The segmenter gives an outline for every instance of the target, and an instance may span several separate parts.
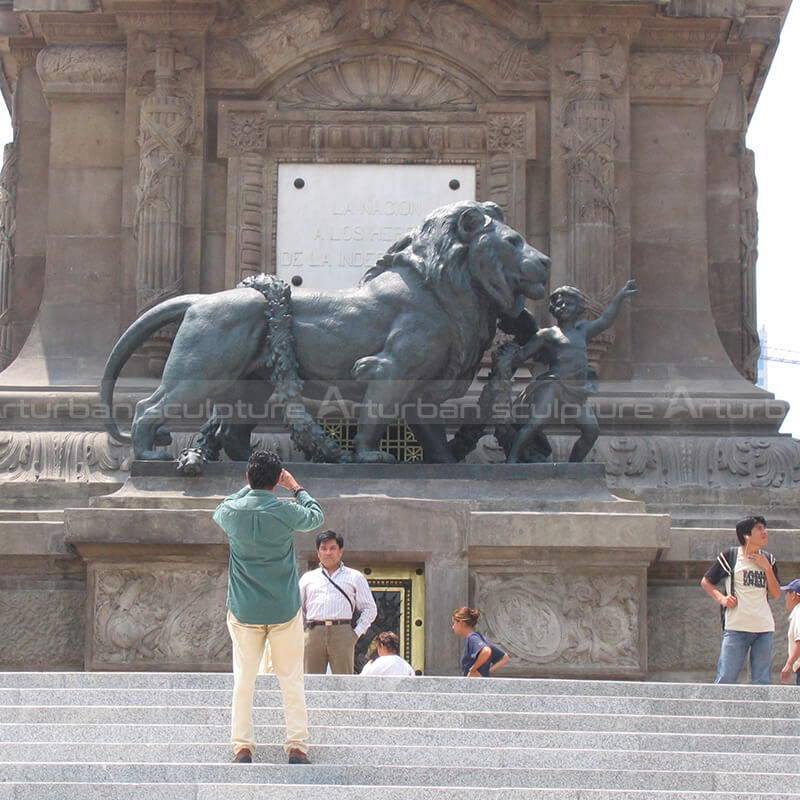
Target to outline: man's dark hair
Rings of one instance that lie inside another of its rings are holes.
[[[757,515],[744,518],[736,524],[736,534],[739,542],[743,545],[745,544],[745,536],[749,536],[756,524],[762,524],[766,527],[766,520],[763,516]]]
[[[318,550],[323,542],[332,540],[336,541],[339,548],[343,548],[344,544],[344,540],[342,535],[331,530],[327,530],[317,534],[316,539],[316,549]]]
[[[282,463],[278,455],[270,451],[255,451],[249,458],[247,469],[248,481],[252,489],[273,489],[278,482],[283,468]]]
[[[399,654],[399,637],[393,632],[387,631],[381,633],[376,637],[377,643],[381,645],[391,653],[395,654]]]

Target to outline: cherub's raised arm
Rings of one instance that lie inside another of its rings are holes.
[[[635,280],[629,280],[617,293],[605,310],[595,319],[582,326],[584,335],[587,340],[596,336],[611,326],[618,316],[621,309],[623,300],[638,291]]]

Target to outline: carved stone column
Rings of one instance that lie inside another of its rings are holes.
[[[748,108],[741,73],[747,59],[738,49],[723,54],[723,75],[717,95],[710,109],[707,126],[709,277],[709,289],[713,316],[722,343],[733,364],[749,380],[756,381],[759,343],[755,317],[755,269],[757,236],[756,193],[753,154],[744,147]]]
[[[183,289],[182,246],[181,236],[184,206],[184,184],[187,148],[195,136],[193,113],[186,97],[181,95],[177,83],[180,70],[194,68],[196,64],[193,59],[181,53],[179,44],[168,39],[153,42],[151,49],[155,60],[155,90],[141,103],[139,134],[139,182],[137,187],[134,232],[137,243],[137,311],[141,313],[166,298],[180,293]]]
[[[552,67],[551,74],[551,256],[553,260],[551,287],[567,283],[579,287],[589,298],[588,317],[597,317],[614,293],[631,275],[630,228],[631,199],[630,176],[630,118],[628,58],[632,37],[638,32],[642,19],[640,11],[620,15],[620,9],[606,6],[596,12],[583,5],[566,5],[543,9],[546,26],[551,34]],[[613,328],[589,342],[589,359],[596,368],[602,359],[601,375],[605,380],[627,378],[630,347],[628,309],[624,309]]]
[[[618,92],[626,77],[625,55],[618,40],[614,39],[602,46],[596,37],[589,36],[581,44],[577,55],[563,64],[562,69],[569,82],[561,110],[560,128],[555,132],[563,145],[567,174],[567,271],[569,282],[581,288],[589,299],[588,315],[597,317],[614,294],[618,282],[616,259],[616,209],[617,193],[615,167],[615,151],[619,143],[616,134],[617,119],[612,96]],[[589,342],[589,359],[595,366],[615,338],[611,329]]]
[[[202,248],[202,203],[205,81],[203,66],[205,55],[205,33],[216,12],[215,3],[201,2],[172,9],[159,9],[150,3],[128,0],[115,4],[117,22],[127,36],[128,64],[125,119],[125,204],[123,208],[124,248],[123,254],[126,296],[123,315],[126,322],[167,298],[200,287],[200,259]],[[143,347],[148,359],[148,368],[152,375],[159,375],[169,351],[174,331],[165,328]]]
[[[16,222],[17,154],[17,146],[15,141],[5,146],[3,165],[0,174],[0,371],[10,363],[12,356],[11,300],[11,279],[14,257],[14,238]]]

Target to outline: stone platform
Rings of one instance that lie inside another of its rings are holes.
[[[400,568],[424,575],[424,611],[415,623],[424,629],[424,671],[428,674],[453,674],[458,666],[460,642],[449,630],[452,610],[467,603],[484,611],[483,630],[512,653],[512,676],[644,677],[647,669],[646,616],[647,567],[669,543],[669,516],[648,514],[642,502],[617,499],[606,487],[603,468],[593,464],[473,465],[332,465],[288,464],[289,468],[323,505],[326,526],[345,535],[346,563],[368,570]],[[219,500],[244,484],[245,464],[209,464],[201,478],[178,477],[174,463],[135,463],[125,484],[114,494],[92,498],[87,507],[65,510],[65,539],[87,563],[87,629],[85,667],[92,669],[218,669],[228,666],[227,635],[223,624],[226,584],[227,547],[225,537],[210,517]],[[296,534],[300,572],[316,565],[313,534]]]

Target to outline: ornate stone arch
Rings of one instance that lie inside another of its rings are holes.
[[[447,56],[420,58],[420,51],[396,44],[380,48],[359,46],[324,53],[320,47],[303,63],[291,63],[261,87],[262,100],[222,100],[218,107],[218,156],[228,159],[228,217],[226,247],[226,285],[232,285],[253,272],[275,270],[278,164],[285,160],[326,163],[475,164],[477,198],[492,199],[503,207],[511,224],[524,230],[527,162],[535,157],[535,109],[529,99],[498,101],[494,90]]]

